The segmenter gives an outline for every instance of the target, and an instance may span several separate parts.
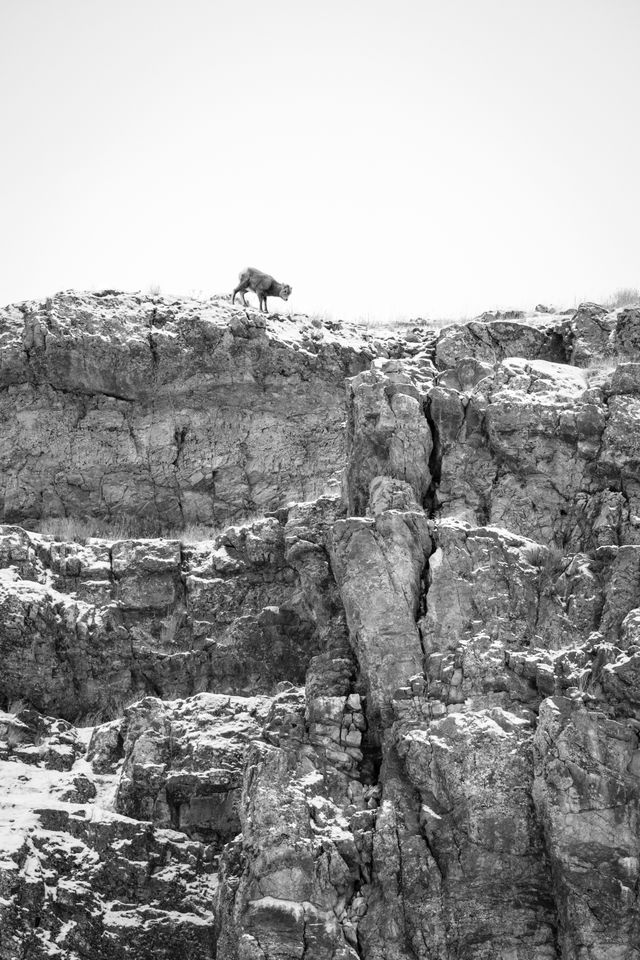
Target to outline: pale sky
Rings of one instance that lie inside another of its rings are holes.
[[[640,0],[322,0],[0,0],[0,213],[0,304],[45,295],[67,288],[144,290],[158,284],[164,293],[208,295],[232,291],[240,269],[253,265],[292,285],[291,310],[349,318],[454,317],[497,307],[533,307],[539,300],[562,306],[640,284]]]

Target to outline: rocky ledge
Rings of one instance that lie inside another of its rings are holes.
[[[385,338],[315,318],[262,316],[224,300],[172,302],[105,292],[7,308],[0,316],[1,490],[5,524],[0,529],[0,959],[13,960],[183,957],[202,960],[626,960],[640,957],[640,488],[640,311],[585,304],[568,314],[483,318],[436,332],[421,323]],[[57,538],[40,530],[52,517],[147,524],[172,536]],[[179,526],[195,521],[219,526],[194,542]]]

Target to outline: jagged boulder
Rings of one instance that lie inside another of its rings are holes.
[[[531,360],[541,359],[559,362],[565,361],[562,339],[555,329],[555,322],[534,325],[519,319],[494,319],[490,316],[486,319],[477,319],[460,326],[445,328],[436,345],[436,365],[442,370],[454,367],[462,358],[471,357],[493,364],[509,357],[524,357]]]
[[[180,830],[190,837],[213,845],[218,850],[238,833],[240,828],[238,805],[246,750],[251,740],[260,736],[270,703],[264,698],[233,698],[204,693],[183,701],[165,702],[149,697],[127,708],[120,730],[123,764],[119,779],[115,804],[118,811],[135,819],[150,820],[160,826]]]

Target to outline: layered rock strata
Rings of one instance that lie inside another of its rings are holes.
[[[640,748],[640,554],[637,467],[639,459],[640,315],[586,304],[570,315],[480,319],[465,326],[369,343],[370,363],[354,347],[346,387],[344,446],[334,445],[330,473],[344,465],[342,495],[293,504],[290,468],[275,464],[271,515],[233,527],[196,546],[177,539],[59,542],[14,523],[0,536],[0,638],[4,663],[0,747],[3,772],[0,958],[185,957],[253,960],[630,960],[640,956],[639,864]],[[317,351],[316,385],[331,380],[334,360]],[[231,378],[253,361],[255,342],[248,338]],[[237,314],[220,300],[216,307],[232,328]],[[180,370],[195,361],[183,343]],[[69,369],[80,363],[74,348],[67,345]],[[331,329],[308,325],[330,341]],[[217,407],[206,430],[216,431]]]
[[[60,294],[44,302],[29,302],[0,311],[0,399],[4,426],[0,440],[0,513],[9,522],[56,516],[133,517],[153,531],[193,523],[212,523],[316,496],[334,480],[344,456],[344,378],[365,369],[374,352],[363,338],[286,317],[266,317],[216,297],[207,303],[118,294],[108,291],[98,295]]]
[[[279,515],[230,529],[206,544],[190,546],[167,540],[119,541],[87,540],[81,544],[60,542],[13,527],[3,527],[0,536],[0,614],[3,624],[0,646],[4,667],[0,683],[0,703],[23,698],[38,709],[71,719],[90,714],[108,716],[121,711],[123,705],[144,694],[172,698],[206,690],[243,694],[268,691],[282,678],[302,684],[310,659],[319,649],[298,572],[285,558],[286,509]]]

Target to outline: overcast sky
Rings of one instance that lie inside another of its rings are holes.
[[[640,286],[640,0],[326,0],[315,4],[290,0],[0,0],[0,131],[0,303],[43,296],[65,288],[146,290],[203,295],[231,291],[241,268],[255,266],[292,285],[291,309],[349,317],[460,316],[495,307],[533,307],[539,300],[562,305],[605,296],[621,286]]]

